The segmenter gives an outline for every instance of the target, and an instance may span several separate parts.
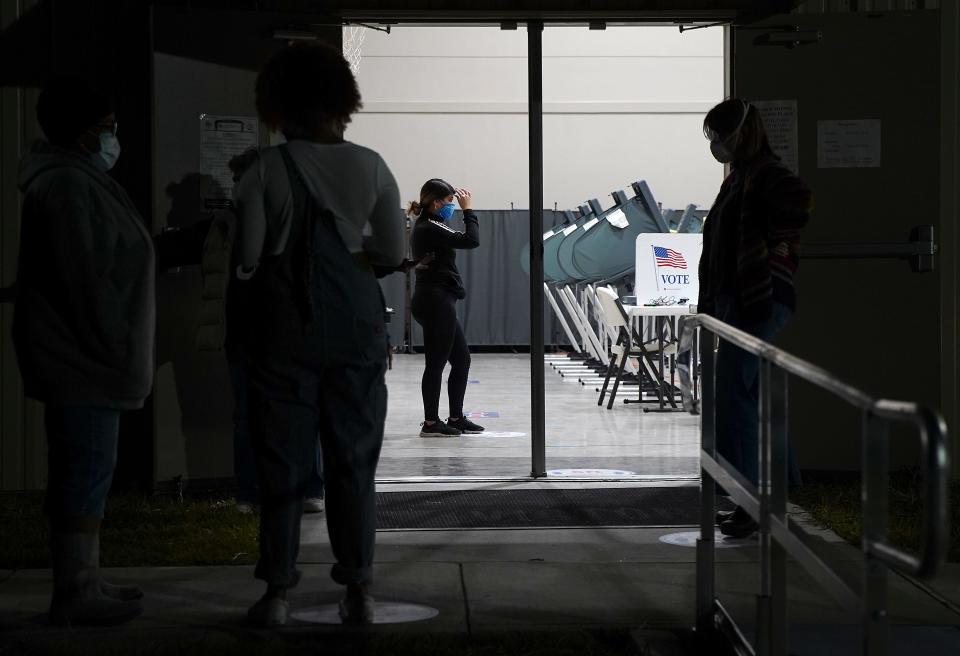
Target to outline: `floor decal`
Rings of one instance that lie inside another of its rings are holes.
[[[497,411],[475,411],[473,412],[467,412],[463,415],[467,418],[499,418],[501,414]]]
[[[493,431],[485,430],[484,432],[480,433],[462,435],[463,438],[478,437],[489,437],[512,438],[525,437],[527,434],[523,432],[513,432]]]
[[[660,536],[659,541],[663,543],[675,546],[690,547],[696,547],[698,538],[700,537],[700,531],[690,531],[686,532],[673,533]],[[725,536],[717,529],[714,538],[714,544],[715,548],[729,548],[751,546],[757,546],[757,540],[749,538],[743,539],[736,539]]]
[[[613,477],[636,476],[635,472],[623,470],[583,468],[585,469],[564,469],[548,470],[547,476],[564,477]]]
[[[437,609],[427,606],[416,604],[385,602],[376,602],[373,624],[391,624],[420,621],[435,617],[440,614]],[[290,617],[300,622],[319,624],[342,624],[337,604],[326,605],[308,608],[291,613]]]

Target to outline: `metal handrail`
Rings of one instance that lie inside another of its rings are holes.
[[[680,343],[689,345],[695,330],[700,328],[701,383],[703,388],[698,405],[704,406],[701,427],[701,531],[697,553],[697,628],[705,634],[713,630],[719,616],[732,623],[713,593],[715,483],[720,485],[760,525],[761,593],[758,597],[758,652],[764,654],[786,654],[786,553],[792,556],[845,607],[859,606],[865,627],[864,654],[883,654],[886,650],[886,567],[892,567],[922,579],[934,576],[945,559],[949,538],[948,500],[949,464],[945,423],[939,413],[918,404],[874,398],[835,377],[831,373],[713,317],[701,314],[685,318]],[[836,572],[803,542],[804,529],[788,520],[786,510],[786,389],[787,373],[796,376],[840,398],[863,412],[863,523],[864,583],[861,595],[853,591]],[[756,488],[716,451],[715,428],[715,336],[760,357],[760,479]],[[888,424],[892,421],[912,423],[918,430],[923,454],[924,492],[923,543],[919,554],[912,554],[890,544],[887,539]]]

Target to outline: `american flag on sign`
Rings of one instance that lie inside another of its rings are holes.
[[[672,249],[658,246],[653,246],[654,254],[657,265],[681,269],[687,269],[686,261],[681,253]]]

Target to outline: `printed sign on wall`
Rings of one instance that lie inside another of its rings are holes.
[[[207,176],[202,182],[201,195],[207,208],[228,206],[233,185],[233,174],[229,167],[230,160],[250,148],[258,146],[259,141],[259,123],[256,117],[201,114],[200,119],[201,161],[199,171]]]
[[[877,168],[881,166],[881,120],[822,120],[817,122],[818,168]]]
[[[690,304],[696,303],[699,288],[698,269],[703,243],[703,234],[641,233],[636,239],[636,269],[635,292],[638,304],[643,304],[664,296],[673,297],[678,301],[682,298],[687,298]]]
[[[771,100],[767,101],[751,101],[752,105],[759,111],[771,146],[775,153],[781,157],[783,164],[792,170],[795,174],[799,174],[798,156],[798,113],[796,100]]]

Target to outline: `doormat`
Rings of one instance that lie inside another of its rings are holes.
[[[434,529],[629,526],[691,526],[699,523],[699,487],[664,487],[657,488],[568,489],[556,490],[479,490],[388,492],[377,494],[377,517],[379,529]],[[718,510],[729,508],[718,500]]]

